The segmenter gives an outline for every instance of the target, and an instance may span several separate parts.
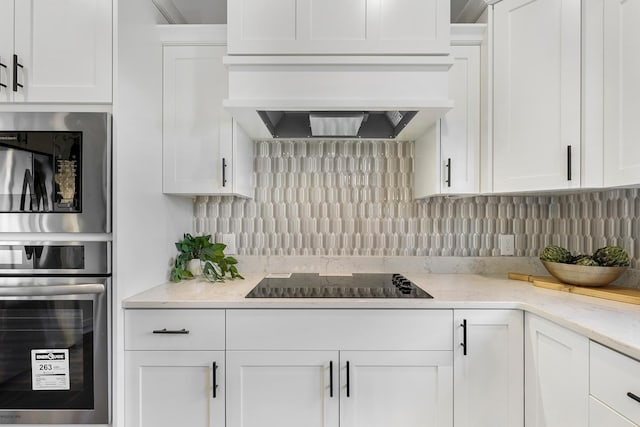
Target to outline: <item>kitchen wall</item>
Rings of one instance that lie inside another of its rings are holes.
[[[632,267],[640,269],[640,189],[627,189],[584,192],[561,195],[478,196],[453,198],[441,196],[419,201],[413,201],[413,167],[414,142],[360,141],[264,141],[256,143],[255,164],[256,191],[254,201],[229,197],[198,197],[194,204],[194,229],[196,233],[214,234],[217,241],[221,241],[221,233],[235,233],[239,255],[387,256],[451,256],[472,257],[499,256],[498,234],[515,234],[515,256],[537,257],[541,249],[548,244],[560,244],[575,253],[590,253],[605,245],[622,245],[632,257]]]

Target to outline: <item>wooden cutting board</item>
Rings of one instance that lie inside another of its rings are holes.
[[[640,305],[640,289],[636,289],[610,285],[602,287],[588,287],[565,284],[550,276],[538,276],[515,273],[508,273],[508,279],[521,280],[530,282],[535,286],[572,293],[610,300]]]

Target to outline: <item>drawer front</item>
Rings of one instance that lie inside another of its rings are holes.
[[[589,427],[636,427],[638,426],[626,419],[592,396],[589,399]]]
[[[227,350],[329,350],[333,349],[348,350],[452,350],[453,342],[453,310],[326,310],[322,309],[304,310],[227,310]]]
[[[225,350],[225,310],[198,310],[194,309],[184,310],[125,310],[125,350]]]
[[[640,400],[640,362],[614,351],[594,342],[590,342],[590,394],[606,404],[622,415],[635,423],[640,425],[640,402],[627,394],[630,393]]]

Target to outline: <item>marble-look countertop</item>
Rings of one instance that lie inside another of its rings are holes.
[[[473,274],[451,274],[405,273],[404,275],[432,295],[432,299],[244,299],[245,295],[264,277],[264,273],[245,274],[245,280],[228,280],[222,283],[212,283],[200,280],[195,280],[163,284],[123,300],[123,307],[127,309],[149,309],[154,308],[193,309],[294,308],[321,309],[326,308],[376,308],[391,309],[395,308],[510,309],[520,309],[538,315],[635,358],[640,360],[640,305],[622,303],[535,287],[530,283],[493,276]]]

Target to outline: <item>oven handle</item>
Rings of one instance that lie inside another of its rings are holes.
[[[62,295],[95,294],[101,294],[105,292],[105,285],[103,284],[92,283],[90,284],[59,285],[45,286],[27,286],[5,287],[0,287],[0,297],[15,296],[39,296]]]

